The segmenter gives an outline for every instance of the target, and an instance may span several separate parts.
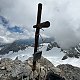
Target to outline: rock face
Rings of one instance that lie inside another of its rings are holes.
[[[0,55],[8,54],[11,50],[12,51],[14,52],[12,53],[17,52],[20,50],[25,50],[27,48],[25,47],[29,47],[25,44],[18,44],[15,40],[13,43],[5,44],[5,47],[4,45],[0,51]]]
[[[0,80],[18,80],[22,78],[24,76],[25,76],[29,75],[31,71],[31,67],[28,65],[27,64],[25,65],[19,60],[14,60],[14,61],[10,59],[6,58],[8,59],[2,59],[0,62]],[[26,67],[26,65],[27,65],[27,66]]]
[[[66,64],[62,64],[64,65],[59,65],[56,67],[61,68],[59,69],[63,72],[60,74],[66,78],[66,80],[80,80],[80,68],[72,66],[73,65]]]
[[[66,64],[64,65],[60,65],[56,67],[54,67],[54,66],[50,61],[43,57],[41,57],[41,58],[36,64],[36,69],[33,73],[32,68],[32,62],[33,58],[32,57],[27,60],[23,62],[17,59],[17,58],[14,60],[8,59],[10,58],[5,58],[0,60],[0,80],[80,80],[80,68],[71,66],[71,65]]]
[[[42,56],[40,60],[38,60],[36,67],[37,74],[36,79],[37,80],[52,80],[54,79],[50,79],[48,76],[49,73],[53,72],[54,74],[52,75],[58,75],[59,77],[63,77],[61,76],[60,76],[61,70],[58,68],[54,67],[54,66],[50,61],[43,57]],[[28,59],[28,63],[32,68],[32,60],[34,59],[30,58]],[[58,79],[57,78],[57,80],[58,80]],[[62,80],[63,80],[63,79],[62,78]]]
[[[47,77],[46,75],[46,80],[64,80],[66,79],[62,77],[57,74],[54,74],[54,72],[50,72],[52,71],[48,72]]]
[[[49,61],[45,58],[44,57],[40,57],[42,58],[37,62],[36,67],[36,69],[33,74],[32,67],[32,62],[33,58],[32,57],[27,60],[23,62],[17,59],[17,58],[14,60],[8,59],[10,58],[5,58],[0,60],[0,80],[48,80],[48,76],[47,78],[48,75],[51,71],[54,72],[54,75],[58,75],[59,77],[59,75],[61,72],[62,71],[58,68],[54,67],[54,65]]]
[[[46,51],[48,51],[52,49],[54,47],[60,48],[58,44],[55,42],[50,42],[47,47]]]

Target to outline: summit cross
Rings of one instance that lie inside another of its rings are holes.
[[[36,25],[33,26],[33,28],[36,28],[35,37],[35,43],[34,48],[33,61],[33,66],[32,70],[34,71],[36,68],[36,61],[41,58],[42,52],[43,51],[38,51],[39,43],[39,35],[40,29],[44,28],[48,28],[50,26],[50,22],[48,21],[41,23],[39,22],[41,22],[41,18],[42,8],[42,4],[40,3],[39,2],[38,7],[37,17],[37,21]]]

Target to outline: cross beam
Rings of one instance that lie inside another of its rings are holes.
[[[42,8],[42,4],[40,3],[39,2],[38,7],[37,20],[36,26],[35,24],[33,27],[34,28],[36,28],[35,37],[35,44],[34,48],[33,61],[33,66],[32,70],[34,71],[36,68],[36,61],[41,58],[42,51],[37,52],[37,49],[39,45],[38,46],[39,38],[39,33],[41,28],[46,28],[50,26],[50,22],[48,21],[41,23],[39,22],[41,22],[41,18]]]

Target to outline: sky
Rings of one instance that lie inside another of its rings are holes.
[[[25,0],[0,0],[0,15],[4,16],[6,18],[10,21],[11,24],[14,24],[19,26],[21,27],[22,25],[25,30],[25,33],[21,36],[23,37],[25,36],[26,37],[26,34],[30,34],[28,35],[27,36],[31,36],[32,38],[32,34],[34,37],[34,32],[35,30],[33,29],[33,25],[36,24],[37,12],[37,7],[38,3],[42,3],[43,6],[42,11],[42,17],[41,22],[43,22],[49,20],[51,25],[50,24],[50,28],[46,29],[43,30],[45,31],[41,31],[42,36],[52,37],[55,38],[56,42],[63,48],[67,48],[66,49],[77,45],[80,41],[80,0],[34,0],[36,1],[32,0],[27,0],[29,1]],[[11,34],[8,38],[12,39],[15,35],[11,33]],[[19,38],[21,38],[20,34],[19,33]],[[28,29],[28,33],[27,31]]]

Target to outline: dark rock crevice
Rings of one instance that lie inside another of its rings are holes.
[[[54,72],[49,72],[46,77],[46,80],[64,80],[66,79],[57,74],[54,74]]]

